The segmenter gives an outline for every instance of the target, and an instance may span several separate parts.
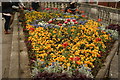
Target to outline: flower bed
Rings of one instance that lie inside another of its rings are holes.
[[[51,13],[45,12],[27,11],[25,15],[27,24],[24,28],[28,35],[27,36],[27,42],[29,43],[30,59],[32,72],[32,76],[36,79],[37,78],[45,78],[43,77],[50,78],[55,78],[58,80],[58,78],[80,78],[82,79],[87,78],[91,78],[95,77],[98,71],[101,67],[107,55],[108,55],[113,42],[114,42],[113,35],[112,31],[108,31],[101,26],[104,26],[96,21],[91,20],[83,19],[82,15],[76,16],[78,15],[69,15],[69,16],[65,14]],[[48,19],[51,18],[50,20]]]

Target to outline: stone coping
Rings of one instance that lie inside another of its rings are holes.
[[[15,22],[15,26],[14,24],[13,29],[12,43],[11,50],[10,61],[9,74],[8,78],[30,78],[30,73],[29,62],[27,50],[26,44],[24,42],[24,36],[22,27],[21,27],[19,22],[18,21],[17,19]]]

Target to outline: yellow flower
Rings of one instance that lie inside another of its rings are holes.
[[[81,61],[76,61],[76,64],[80,65],[84,63]]]
[[[67,63],[67,67],[70,67],[71,64],[69,63]]]

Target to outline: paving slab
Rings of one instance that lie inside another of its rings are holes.
[[[2,79],[2,25],[0,27],[0,79]],[[0,13],[0,24],[2,24],[2,17],[2,13]],[[0,5],[1,7],[1,2]]]
[[[2,23],[3,23],[2,26],[2,36],[1,34],[2,40],[1,45],[2,49],[1,47],[2,51],[2,55],[1,53],[2,57],[2,78],[8,78],[9,68],[10,59],[11,49],[12,38],[12,34],[4,34],[4,24],[5,20],[3,18]],[[11,26],[13,26],[12,24]]]
[[[118,57],[117,53],[116,53],[111,63],[110,68],[110,78],[118,78]]]

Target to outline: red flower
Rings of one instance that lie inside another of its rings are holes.
[[[35,29],[34,28],[30,28],[29,30],[34,31]]]
[[[52,21],[48,21],[48,23],[52,23],[54,21],[50,20]]]
[[[69,58],[73,61],[77,61],[80,60],[80,57],[75,57],[73,58]]]
[[[70,19],[65,19],[69,22],[70,22]]]
[[[61,45],[65,48],[69,45],[67,44],[69,43],[65,42]]]
[[[50,10],[50,8],[46,8],[46,10]]]
[[[23,31],[26,31],[26,29],[23,29]]]
[[[102,21],[102,19],[98,19],[98,22]]]
[[[74,24],[78,24],[77,20],[75,23],[74,21]]]
[[[54,10],[58,10],[58,8],[53,8]]]
[[[42,8],[43,11],[45,8]]]
[[[74,22],[76,22],[76,19],[71,20]]]
[[[100,38],[96,38],[96,41],[101,41],[101,39]]]
[[[79,11],[82,13],[84,13],[84,11]]]
[[[57,25],[62,26],[62,24],[60,23]]]
[[[63,23],[67,24],[69,22],[66,21]]]

